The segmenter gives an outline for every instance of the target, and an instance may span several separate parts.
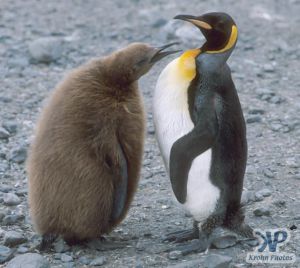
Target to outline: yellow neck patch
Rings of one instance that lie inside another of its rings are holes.
[[[228,42],[224,48],[219,50],[213,51],[206,51],[206,53],[221,53],[226,51],[230,49],[235,43],[237,39],[238,33],[237,27],[234,25],[233,24],[231,34]]]
[[[201,52],[201,50],[199,49],[192,49],[184,52],[179,58],[178,65],[179,63],[179,71],[181,76],[182,74],[183,79],[189,81],[193,80],[196,75],[196,64],[195,59]]]

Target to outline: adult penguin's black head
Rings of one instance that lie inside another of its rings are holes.
[[[212,53],[220,53],[224,52],[233,48],[236,43],[238,34],[237,27],[233,19],[228,14],[220,12],[213,12],[211,13],[207,13],[203,15],[199,16],[185,15],[178,15],[173,19],[178,19],[187,21],[191,23],[201,30],[206,39],[206,43],[201,47],[201,52]]]

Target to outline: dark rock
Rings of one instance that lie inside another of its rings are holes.
[[[20,255],[14,258],[8,263],[7,268],[50,268],[50,263],[44,258],[40,255],[36,253],[25,253],[27,254]]]
[[[230,247],[236,244],[237,242],[237,235],[229,231],[222,228],[216,228],[213,232],[211,236],[211,240],[212,246],[216,247],[214,248],[222,249]]]
[[[27,240],[22,234],[15,231],[9,231],[5,233],[4,240],[4,245],[6,246],[13,247],[17,245],[21,244],[27,241]]]
[[[21,203],[21,200],[20,199],[16,194],[12,193],[6,193],[4,196],[3,201],[6,206],[15,206]]]
[[[106,258],[103,256],[99,257],[98,257],[94,259],[90,262],[90,266],[101,266],[106,263]]]
[[[271,213],[269,208],[267,207],[262,207],[258,208],[253,211],[254,215],[258,217],[265,216],[270,216]]]
[[[29,49],[31,60],[34,63],[49,63],[57,60],[62,56],[63,50],[63,38],[55,37],[44,37],[34,41],[29,44]]]
[[[229,266],[232,260],[232,257],[218,254],[211,254],[207,256],[204,261],[204,268],[229,268]]]
[[[265,113],[265,110],[261,109],[251,109],[247,112],[250,114],[256,114],[254,115],[260,114],[261,115]]]
[[[284,100],[285,99],[279,96],[275,96],[277,95],[273,96],[268,100],[269,103],[278,104],[282,103]]]
[[[10,136],[10,134],[5,128],[1,127],[0,128],[0,139],[8,139]]]
[[[21,146],[21,147],[13,149],[10,154],[9,159],[11,161],[15,163],[21,164],[21,163],[25,162],[27,155],[27,149],[25,147]]]
[[[13,250],[12,250],[9,248],[5,246],[0,245],[0,264],[1,264],[9,260],[13,257]]]

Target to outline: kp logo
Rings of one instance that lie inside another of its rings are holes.
[[[278,264],[278,263],[282,264],[293,263],[296,261],[296,257],[294,253],[281,252],[280,249],[283,246],[289,241],[290,237],[290,233],[287,229],[284,228],[280,229],[273,229],[262,231],[264,230],[255,229],[254,232],[255,237],[258,239],[259,244],[252,253],[248,253],[246,258],[246,262],[255,264],[256,263],[271,263]]]

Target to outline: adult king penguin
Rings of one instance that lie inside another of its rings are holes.
[[[231,75],[230,69],[226,62],[233,50],[237,41],[238,30],[234,20],[226,13],[213,12],[201,16],[179,15],[174,18],[190,22],[199,28],[207,40],[201,48],[188,50],[179,57],[166,66],[160,75],[155,89],[153,109],[156,135],[166,168],[169,174],[173,191],[177,200],[194,218],[194,230],[180,231],[167,236],[168,241],[181,242],[199,237],[199,243],[190,245],[184,250],[188,251],[205,251],[210,245],[209,237],[214,228],[218,226],[223,226],[245,237],[252,237],[252,229],[244,221],[244,217],[240,203],[247,157],[247,147],[245,123],[240,103]]]

